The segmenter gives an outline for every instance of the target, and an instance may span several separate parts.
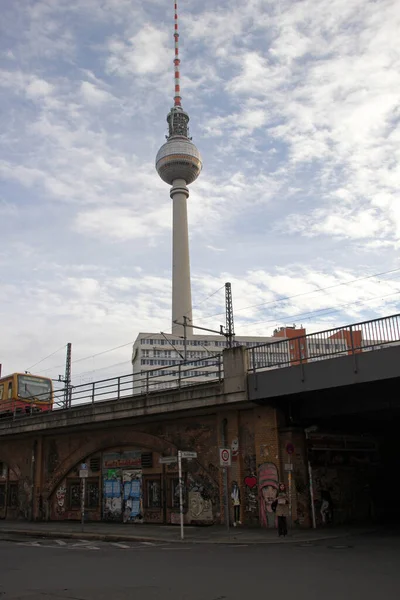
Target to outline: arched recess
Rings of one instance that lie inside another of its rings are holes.
[[[123,448],[128,446],[145,449],[162,454],[176,454],[176,446],[170,442],[156,436],[143,432],[139,432],[133,430],[130,435],[125,434],[122,438],[115,433],[110,434],[104,438],[91,440],[71,453],[56,469],[45,486],[43,494],[44,498],[49,498],[53,493],[60,483],[73,468],[78,464],[93,454],[112,448],[119,447]]]
[[[10,461],[5,458],[3,452],[0,456],[0,465],[1,463],[5,465],[6,465],[10,472],[14,474],[16,480],[20,480],[21,478],[21,471],[18,465],[17,464]]]

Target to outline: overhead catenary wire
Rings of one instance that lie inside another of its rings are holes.
[[[36,363],[27,368],[26,371],[30,371],[30,370],[43,362],[49,358],[53,356],[60,351],[66,348],[67,345],[65,343],[62,347],[53,352],[47,356],[43,358]]]
[[[74,364],[85,361],[116,350],[134,344],[135,340],[126,343],[100,352],[77,359],[73,360],[70,364]],[[223,289],[225,284],[201,300],[196,306],[196,307],[203,303]],[[53,366],[41,371],[41,373],[46,373],[54,369],[60,368],[64,366],[63,364]],[[151,339],[154,333],[152,333],[145,337],[146,338],[141,338],[142,340]],[[92,371],[84,371],[87,373]],[[51,356],[56,353],[54,353],[48,356]]]
[[[361,301],[356,301],[341,305],[332,308],[328,307],[305,313],[301,313],[294,315],[284,315],[276,317],[272,320],[252,322],[246,325],[247,328],[251,328],[260,324],[276,324],[277,321],[287,321],[299,318],[308,319],[315,315],[323,316],[337,312],[342,308],[354,305],[365,304],[376,299],[382,299],[400,293],[400,289],[392,294],[388,294],[384,296],[377,296]],[[390,270],[365,276],[330,286],[306,292],[256,305],[245,307],[236,311],[272,304],[276,304],[294,298],[320,292],[337,287],[348,285],[360,281],[389,274],[400,271],[400,268]],[[133,344],[136,340],[131,341],[72,361],[72,364],[83,362],[114,351]],[[199,304],[209,299],[223,289],[224,285],[202,300]],[[55,365],[44,370],[40,373],[46,373],[52,370],[63,367],[65,365]],[[65,347],[64,346],[43,359],[31,367],[32,368],[52,356]],[[84,374],[103,369],[93,369],[82,372]],[[142,339],[150,339],[154,334],[154,332]],[[210,318],[214,316],[218,316],[225,313],[218,313],[205,318]],[[322,315],[320,313],[326,313]]]
[[[302,292],[297,294],[276,299],[257,304],[245,306],[241,308],[235,309],[235,313],[242,311],[269,305],[276,304],[297,298],[325,291],[339,287],[350,285],[357,282],[394,273],[400,271],[400,267],[382,272],[372,274],[358,278],[324,287],[325,288],[319,288],[305,292]],[[205,316],[202,320],[208,319],[225,314],[224,312],[214,313],[214,314]]]
[[[341,305],[332,308],[328,307],[322,309],[318,309],[307,313],[301,313],[294,315],[283,315],[280,317],[267,321],[260,321],[249,324],[248,328],[261,324],[275,324],[277,320],[286,321],[292,321],[293,319],[300,318],[306,319],[307,318],[312,318],[313,315],[326,311],[329,311],[325,314],[332,314],[339,311],[340,309],[351,306],[363,304],[366,304],[374,300],[378,300],[386,298],[395,295],[400,294],[400,289],[384,296],[376,296],[363,300],[356,301]]]

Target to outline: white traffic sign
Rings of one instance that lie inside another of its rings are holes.
[[[227,448],[220,448],[219,451],[220,462],[220,466],[224,467],[228,467],[231,466],[231,449]]]
[[[84,478],[88,478],[89,473],[87,469],[80,469],[79,473],[79,477],[83,479]]]
[[[178,459],[176,456],[169,456],[165,457],[160,457],[159,462],[161,464],[172,464],[177,463]]]
[[[197,458],[197,452],[191,451],[182,451],[181,454],[182,458],[189,459]]]
[[[284,470],[288,472],[294,471],[293,470],[293,464],[291,463],[286,463],[284,466]]]

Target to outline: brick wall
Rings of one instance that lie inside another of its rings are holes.
[[[232,465],[227,472],[230,521],[233,517],[231,493],[233,482],[238,484],[241,499],[240,519],[243,524],[256,525],[260,524],[260,502],[259,473],[265,463],[276,464],[279,479],[279,446],[276,411],[272,407],[258,407],[215,411],[209,415],[125,425],[111,428],[100,427],[87,431],[58,433],[57,435],[16,437],[11,440],[0,439],[0,460],[10,465],[10,478],[18,483],[18,508],[8,507],[6,517],[61,520],[80,519],[79,490],[79,468],[83,461],[89,465],[88,490],[86,516],[91,520],[104,519],[104,480],[109,475],[103,467],[105,453],[118,453],[124,460],[128,453],[152,453],[152,466],[140,467],[143,489],[159,485],[163,500],[159,508],[143,504],[142,517],[145,522],[162,523],[177,523],[179,519],[179,508],[173,498],[178,476],[176,464],[162,465],[158,462],[161,456],[177,455],[177,449],[197,451],[198,459],[183,462],[185,489],[185,522],[196,524],[224,523],[223,472],[219,465],[219,449],[223,444],[232,449]],[[222,422],[226,423],[225,429],[226,439],[222,440]]]

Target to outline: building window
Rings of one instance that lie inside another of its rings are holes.
[[[72,510],[80,509],[81,505],[81,485],[80,481],[69,481],[68,484],[68,507]]]
[[[93,510],[99,508],[100,496],[99,480],[95,480],[87,480],[85,487],[85,508]],[[81,499],[82,489],[80,480],[74,480],[69,482],[68,483],[68,507],[72,510],[79,510],[81,507]]]
[[[94,481],[88,481],[86,487],[86,508],[94,510],[99,507],[100,495],[99,481],[98,480]]]
[[[8,495],[8,506],[11,508],[18,508],[18,484],[17,482],[13,482],[9,484]]]
[[[161,508],[161,478],[145,478],[144,495],[145,507],[150,509]]]
[[[0,508],[5,508],[6,500],[6,484],[0,484]]]

